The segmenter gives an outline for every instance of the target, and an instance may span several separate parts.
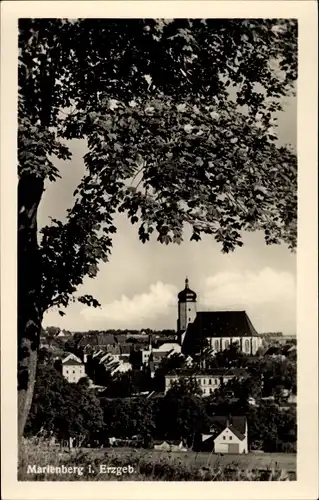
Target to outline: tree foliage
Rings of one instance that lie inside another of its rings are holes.
[[[137,225],[140,240],[145,243],[153,233],[161,243],[181,242],[186,224],[191,227],[191,239],[198,241],[203,233],[211,234],[226,253],[242,245],[242,232],[249,230],[263,230],[267,244],[285,242],[293,249],[296,244],[297,180],[296,155],[287,147],[277,147],[274,119],[282,98],[292,92],[297,76],[297,22],[289,19],[72,19],[22,19],[19,23],[18,176],[18,349],[19,435],[22,435],[32,398],[42,318],[48,308],[58,306],[60,315],[73,299],[96,308],[100,303],[91,295],[75,296],[85,277],[95,278],[100,262],[107,262],[111,253],[116,214],[123,212]],[[60,176],[55,159],[67,162],[72,156],[66,140],[86,140],[85,173],[76,190],[65,220],[54,220],[38,234],[37,221],[38,208],[45,188]]]
[[[138,398],[132,399],[122,399],[106,400],[103,398],[100,399],[102,410],[103,408],[105,430],[109,437],[126,438],[131,438],[135,435],[142,436],[143,439],[150,435],[154,434],[155,425],[153,415],[152,402],[142,397]]]
[[[88,150],[85,159],[86,172],[75,193],[73,206],[69,209],[66,221],[53,220],[49,226],[42,229],[41,253],[42,271],[41,311],[53,305],[67,306],[85,276],[96,277],[99,262],[109,260],[115,228],[114,217],[117,212],[125,212],[133,224],[137,223],[140,240],[146,242],[153,232],[162,243],[181,242],[185,223],[192,227],[192,240],[199,240],[202,233],[211,234],[226,252],[242,245],[242,233],[247,230],[263,230],[267,244],[285,241],[292,248],[296,243],[296,157],[289,148],[277,146],[273,121],[274,113],[281,109],[280,99],[291,91],[297,76],[297,24],[291,20],[255,19],[165,20],[161,19],[109,20],[21,19],[19,29],[19,177],[31,176],[52,182],[60,175],[54,164],[54,156],[66,160],[72,157],[64,139],[86,139]],[[86,304],[97,306],[97,302],[92,296],[77,297]]]
[[[39,364],[36,381],[33,400],[28,420],[25,431],[27,435],[40,433],[45,436],[52,435],[60,439],[67,439],[71,437],[77,437],[88,438],[101,428],[103,423],[102,417],[102,413],[98,399],[81,384],[70,384],[64,378],[56,369],[51,366]]]

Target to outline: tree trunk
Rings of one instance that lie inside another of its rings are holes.
[[[20,178],[18,188],[18,326],[18,433],[19,441],[22,437],[32,401],[34,387],[41,327],[42,315],[39,302],[41,287],[41,273],[39,249],[37,239],[37,212],[43,191],[43,180],[33,175],[25,175]]]

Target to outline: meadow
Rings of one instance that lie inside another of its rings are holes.
[[[283,481],[296,480],[296,454],[281,453],[250,453],[246,455],[225,455],[221,456],[210,453],[180,452],[172,453],[150,450],[137,450],[125,448],[109,449],[96,449],[80,448],[69,450],[50,447],[42,443],[36,445],[31,441],[27,441],[20,456],[18,475],[18,479],[22,481],[106,481],[118,480],[131,481]],[[29,466],[35,465],[42,467],[47,465],[56,466],[72,467],[77,466],[83,469],[81,475],[75,473],[63,474],[44,474],[32,472]],[[129,465],[134,472],[129,474],[126,469]]]

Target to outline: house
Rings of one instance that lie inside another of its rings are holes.
[[[208,396],[212,394],[224,384],[225,384],[232,379],[237,378],[241,381],[248,376],[247,372],[243,369],[237,368],[223,369],[225,368],[219,368],[207,370],[195,370],[191,368],[187,368],[185,369],[176,369],[165,376],[165,393],[171,388],[174,383],[182,379],[186,380],[188,379],[195,380],[201,389],[203,396]]]
[[[223,453],[237,454],[248,453],[248,426],[246,416],[213,416],[211,425],[210,434],[213,438],[214,446],[214,453]],[[206,439],[204,440],[211,439],[209,435],[204,435]]]
[[[72,357],[68,357],[63,360],[62,361],[62,375],[67,379],[69,383],[76,383],[82,378],[86,376],[85,372],[85,368],[84,364],[79,358],[75,359]]]
[[[154,361],[155,365],[159,365],[163,358],[172,356],[172,355],[181,353],[181,347],[178,343],[174,342],[166,342],[158,346],[160,347],[155,348],[150,344],[141,350],[142,358],[142,364],[149,364],[150,360]]]
[[[104,365],[105,371],[109,373],[112,377],[116,373],[124,373],[132,369],[132,365],[127,360],[125,356],[121,355],[113,355],[109,353],[102,353],[97,356],[98,358],[99,364]]]
[[[172,441],[154,441],[154,450],[160,451],[175,452],[179,452],[181,451],[186,452],[187,450],[182,441],[183,440],[174,440]]]
[[[214,440],[214,449],[215,453],[226,453],[237,454],[248,453],[248,430],[247,421],[246,417],[231,417],[229,418],[223,417],[223,429]]]

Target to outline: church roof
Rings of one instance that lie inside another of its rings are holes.
[[[188,279],[187,277],[185,280],[185,287],[178,295],[179,302],[196,301],[197,295],[196,293],[189,288],[189,284]]]
[[[188,325],[190,329],[199,330],[204,337],[225,337],[229,336],[234,337],[257,336],[258,334],[245,311],[209,311],[207,312],[198,312],[193,324]]]

